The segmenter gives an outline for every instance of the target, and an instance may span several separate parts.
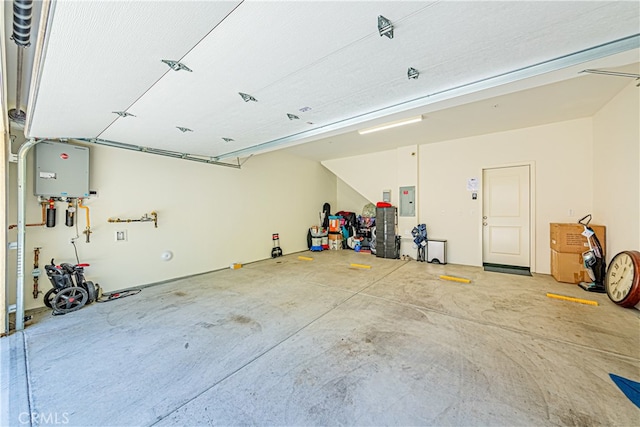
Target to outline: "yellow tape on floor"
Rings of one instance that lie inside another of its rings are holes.
[[[590,305],[597,306],[599,305],[597,301],[581,299],[579,298],[570,297],[561,295],[549,293],[545,295],[550,298],[558,299],[573,302]]]
[[[313,258],[309,257],[302,256],[298,256],[299,261],[300,260],[307,261],[313,261]]]
[[[370,269],[371,267],[370,265],[366,265],[360,264],[351,263],[349,267],[356,268]]]
[[[460,278],[451,276],[441,275],[440,274],[440,279],[458,282],[465,283],[470,283],[471,281],[470,279]]]

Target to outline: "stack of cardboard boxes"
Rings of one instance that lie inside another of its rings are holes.
[[[592,281],[583,265],[582,253],[589,250],[589,245],[586,237],[582,235],[584,228],[582,225],[575,223],[550,223],[550,230],[551,256],[551,273],[556,281],[575,284]],[[604,253],[606,251],[605,245],[606,237],[606,227],[601,225],[590,225],[588,226],[593,229],[601,245]]]

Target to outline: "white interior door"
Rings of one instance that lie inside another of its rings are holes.
[[[498,264],[522,267],[530,267],[530,167],[527,165],[483,170],[483,263]]]

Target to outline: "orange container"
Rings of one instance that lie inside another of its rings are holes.
[[[329,216],[329,232],[339,232],[341,231],[340,224],[340,219],[343,217],[337,216]]]

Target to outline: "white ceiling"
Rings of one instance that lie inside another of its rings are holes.
[[[615,95],[632,82],[629,78],[587,74],[582,74],[580,77],[535,87],[503,95],[466,103],[456,99],[460,104],[453,107],[434,105],[418,109],[423,115],[423,122],[369,134],[361,135],[355,130],[343,132],[292,147],[287,150],[296,155],[319,161],[352,156],[393,149],[400,146],[431,143],[541,125],[556,122],[591,117]],[[640,75],[640,63],[636,63],[621,67],[607,67],[607,70]],[[519,86],[523,82],[517,82],[513,86]],[[640,88],[637,95],[640,104]],[[612,63],[610,58],[605,62]]]
[[[102,139],[121,143],[215,158],[243,157],[252,152],[299,145],[291,151],[321,160],[414,143],[423,143],[591,115],[631,81],[625,78],[580,74],[586,68],[637,70],[640,11],[640,2],[436,1],[416,2],[394,1],[247,1],[215,1],[64,1],[52,2],[48,20],[33,52],[39,51],[31,85],[25,132],[29,137]],[[392,139],[387,132],[359,137],[352,130],[415,113],[427,116],[421,124],[395,130]],[[377,20],[381,14],[394,23],[394,39],[378,35]],[[179,60],[193,71],[172,71],[161,59]],[[407,79],[409,66],[420,71],[419,79]],[[258,102],[244,102],[239,91],[254,96]],[[120,118],[114,111],[126,111],[134,116]],[[287,113],[300,117],[290,121]],[[183,133],[177,127],[192,129]]]

